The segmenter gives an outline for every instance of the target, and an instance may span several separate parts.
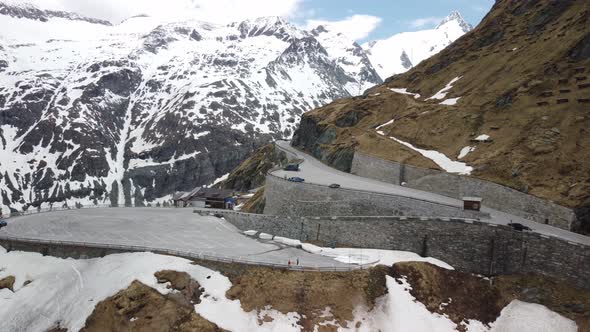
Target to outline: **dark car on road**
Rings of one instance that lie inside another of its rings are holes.
[[[337,189],[341,187],[339,184],[332,184],[328,186],[330,187],[328,188]]]
[[[7,222],[5,220],[1,220],[0,218],[0,229],[7,226]]]
[[[514,230],[519,231],[529,231],[533,230],[531,228],[520,223],[509,223],[508,226],[512,227]]]
[[[284,167],[285,172],[286,171],[299,171],[299,165],[297,164],[289,164]]]
[[[288,179],[288,181],[301,183],[305,181],[303,178],[297,177],[292,177]]]

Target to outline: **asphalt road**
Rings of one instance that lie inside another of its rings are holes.
[[[193,213],[193,209],[135,208],[96,208],[50,212],[10,218],[7,227],[0,229],[0,236],[8,236],[32,239],[97,243],[103,244],[143,246],[155,249],[177,250],[258,261],[279,264],[286,264],[299,258],[300,265],[307,267],[344,267],[348,265],[324,256],[312,254],[299,249],[278,244],[271,241],[260,241],[242,234],[237,228],[222,219],[211,216],[203,216]]]
[[[276,141],[277,146],[291,157],[303,160],[299,172],[290,172],[282,170],[275,171],[271,174],[282,178],[296,176],[304,178],[305,182],[322,185],[339,184],[342,188],[367,191],[385,194],[399,195],[453,206],[462,207],[464,203],[457,199],[401,186],[387,183],[372,179],[362,177],[339,171],[324,164],[315,158],[307,154],[292,147],[288,141]],[[482,219],[481,222],[486,222],[505,225],[511,222],[521,223],[528,226],[534,231],[541,234],[558,237],[568,241],[590,245],[590,237],[560,229],[555,227],[534,222],[524,218],[483,206],[482,211],[490,214],[492,219]]]

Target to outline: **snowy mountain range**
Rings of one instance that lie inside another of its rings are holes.
[[[117,25],[71,13],[44,10],[27,4],[0,2],[0,205],[5,213],[34,206],[89,204],[133,204],[138,206],[169,199],[172,192],[210,183],[228,173],[255,149],[273,138],[290,137],[303,113],[339,98],[357,95],[382,81],[362,47],[341,34],[319,27],[311,31],[301,29],[278,17],[267,17],[224,25],[197,21],[165,22],[146,16],[132,17]]]
[[[371,62],[378,73],[384,80],[392,75],[403,73],[417,65],[424,60],[438,53],[452,43],[457,39],[473,29],[471,25],[465,21],[459,12],[454,11],[442,21],[436,28],[427,30],[400,33],[386,39],[368,42],[362,46],[368,55]]]

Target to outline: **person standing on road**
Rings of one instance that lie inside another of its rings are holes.
[[[296,263],[297,266],[299,266],[299,258],[297,258]]]

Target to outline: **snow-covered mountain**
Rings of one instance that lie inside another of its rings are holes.
[[[117,25],[70,13],[43,10],[30,5],[16,5],[0,1],[0,202],[4,213],[34,205],[88,203],[143,204],[157,201],[175,191],[209,183],[227,173],[256,148],[274,138],[290,136],[302,113],[336,99],[356,94],[382,81],[360,48],[349,42],[339,47],[314,33],[302,30],[279,18],[269,17],[223,25],[194,21],[169,23],[143,16],[133,17]]]
[[[373,41],[363,44],[363,48],[368,54],[371,62],[381,77],[385,79],[393,75],[403,73],[417,65],[422,61],[438,53],[464,34],[470,31],[473,27],[465,21],[459,12],[454,11],[442,21],[436,28],[427,30],[400,33],[386,39],[382,40]]]

